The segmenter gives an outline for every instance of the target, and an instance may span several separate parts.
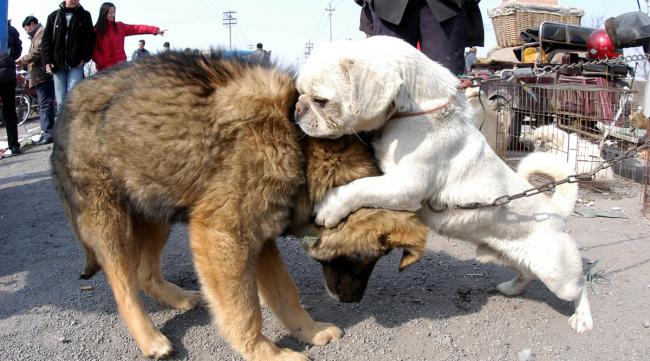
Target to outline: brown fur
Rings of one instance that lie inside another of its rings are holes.
[[[365,208],[353,213],[342,223],[331,229],[312,225],[301,233],[319,237],[318,243],[306,248],[310,256],[319,260],[329,260],[341,256],[381,257],[393,248],[403,248],[404,252],[400,265],[400,271],[418,261],[424,253],[427,233],[427,229],[414,213],[380,209],[371,209]],[[311,213],[312,205],[321,199],[330,188],[346,184],[355,179],[380,175],[380,171],[374,163],[371,148],[355,138],[343,137],[335,140],[308,138],[305,142],[305,152],[307,163],[308,192],[300,196],[308,199],[297,202],[296,213],[304,212],[303,218],[293,223],[302,224]]]
[[[304,355],[285,349],[280,349],[261,334],[261,298],[290,331],[302,341],[320,345],[340,338],[341,330],[330,324],[315,322],[299,304],[298,292],[283,263],[274,241],[289,225],[294,204],[299,204],[294,213],[294,222],[305,222],[311,209],[310,198],[299,193],[306,191],[305,162],[298,131],[289,117],[296,95],[292,76],[280,70],[233,59],[224,59],[217,54],[195,55],[171,52],[102,73],[81,83],[70,93],[56,129],[57,134],[51,159],[55,182],[70,224],[86,252],[87,264],[82,276],[89,277],[99,268],[103,269],[114,294],[119,312],[144,355],[157,358],[167,357],[173,351],[170,342],[154,325],[146,314],[138,297],[139,287],[158,300],[178,309],[190,309],[200,302],[200,293],[184,290],[163,279],[160,268],[160,254],[168,235],[171,222],[184,214],[188,220],[190,244],[203,295],[217,318],[223,337],[248,360],[305,360]],[[325,236],[349,241],[363,231],[329,231]],[[379,224],[398,219],[373,219]],[[373,227],[370,220],[358,227]]]

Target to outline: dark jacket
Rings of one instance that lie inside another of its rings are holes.
[[[91,16],[89,12],[85,11],[81,5],[77,6],[73,11],[73,16],[71,20],[69,30],[68,27],[64,10],[65,6],[65,1],[59,5],[59,9],[53,12],[48,16],[43,37],[41,48],[43,63],[55,65],[53,71],[66,70],[70,67],[77,67],[82,61],[87,62],[91,60],[93,50],[95,43],[95,36]]]
[[[45,82],[52,81],[52,77],[45,72],[45,67],[42,61],[41,50],[41,45],[44,32],[44,28],[40,23],[29,33],[31,40],[31,45],[28,53],[19,60],[19,65],[29,67],[30,83],[30,87],[34,87],[39,84]]]
[[[16,83],[16,71],[15,60],[22,54],[22,43],[19,37],[18,31],[12,26],[8,24],[8,45],[7,50],[9,52],[5,55],[0,55],[0,83]]]
[[[479,5],[480,0],[425,0],[431,9],[434,16],[438,22],[442,22],[458,15],[461,11],[465,11],[466,15],[466,42],[465,46],[484,46],[484,34],[483,23]],[[423,0],[366,0],[372,4],[375,12],[379,18],[396,25],[400,24],[407,5],[411,1],[425,1]]]

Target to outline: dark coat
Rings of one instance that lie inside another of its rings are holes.
[[[81,5],[75,7],[69,30],[68,28],[64,11],[65,1],[59,5],[59,9],[53,12],[48,16],[43,37],[41,48],[43,64],[54,64],[54,71],[65,70],[69,67],[77,67],[82,61],[87,62],[91,60],[93,50],[95,43],[95,36],[91,16],[89,12],[84,10]],[[66,31],[68,35],[66,42]]]
[[[0,56],[0,83],[16,83],[16,68],[15,61],[22,54],[22,43],[19,37],[18,31],[12,26],[8,24],[8,46],[7,48],[8,54]]]
[[[481,0],[426,0],[427,3],[437,21],[442,22],[458,15],[461,11],[465,11],[466,15],[466,42],[465,46],[484,46],[484,33],[482,16],[478,5]],[[424,1],[422,0],[371,0],[372,5],[375,12],[380,19],[399,26],[407,5],[410,1]]]

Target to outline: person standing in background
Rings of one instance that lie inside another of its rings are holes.
[[[91,15],[80,5],[79,0],[66,0],[60,4],[58,9],[51,13],[47,19],[41,47],[42,59],[48,73],[53,74],[55,93],[57,104],[57,114],[60,112],[67,94],[77,82],[84,78],[84,64],[91,60],[95,39]]]
[[[477,48],[475,47],[471,47],[465,56],[465,74],[469,74],[471,70],[472,66],[478,62],[477,57]]]
[[[11,156],[21,154],[20,145],[18,140],[17,119],[15,104],[16,74],[16,61],[22,52],[22,44],[18,32],[11,24],[9,20],[7,24],[8,29],[7,34],[8,38],[7,49],[7,54],[0,54],[0,98],[2,101],[2,112],[6,126],[6,130],[8,142],[8,149],[1,154],[1,156]]]
[[[465,69],[464,52],[465,47],[472,46],[484,46],[484,32],[481,14],[478,5],[481,0],[364,0],[368,4],[372,13],[373,35],[384,35],[398,37],[415,47],[419,41],[422,52],[430,58],[446,67],[456,75],[462,75]]]
[[[256,61],[264,64],[268,64],[270,61],[270,53],[264,49],[263,48],[263,44],[261,43],[257,43],[256,48],[256,49],[251,56],[252,59]]]
[[[124,41],[126,36],[149,34],[156,35],[164,35],[165,30],[160,30],[158,27],[145,25],[129,25],[115,20],[116,8],[114,3],[106,2],[101,5],[96,23],[94,28],[96,39],[95,46],[92,57],[96,65],[98,72],[119,63],[125,62],[127,58],[124,48]]]
[[[133,53],[131,59],[133,61],[147,57],[151,55],[149,51],[144,48],[145,44],[145,40],[141,39],[140,41],[139,39],[139,47]]]
[[[54,103],[54,87],[51,74],[46,73],[41,54],[41,45],[45,29],[34,16],[27,16],[22,24],[24,30],[30,36],[31,42],[28,53],[15,62],[20,66],[28,66],[29,72],[29,76],[30,88],[36,88],[39,110],[41,134],[40,138],[35,144],[42,145],[52,143],[55,118]]]
[[[170,43],[168,42],[164,42],[163,45],[163,52],[171,51],[170,50]]]

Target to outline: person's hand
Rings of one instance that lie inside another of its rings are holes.
[[[159,35],[164,36],[164,34],[167,30],[168,29],[164,29],[162,30],[158,30],[158,33],[155,35]]]
[[[51,74],[52,74],[52,66],[51,64],[47,64],[46,63],[45,68],[46,73]]]

